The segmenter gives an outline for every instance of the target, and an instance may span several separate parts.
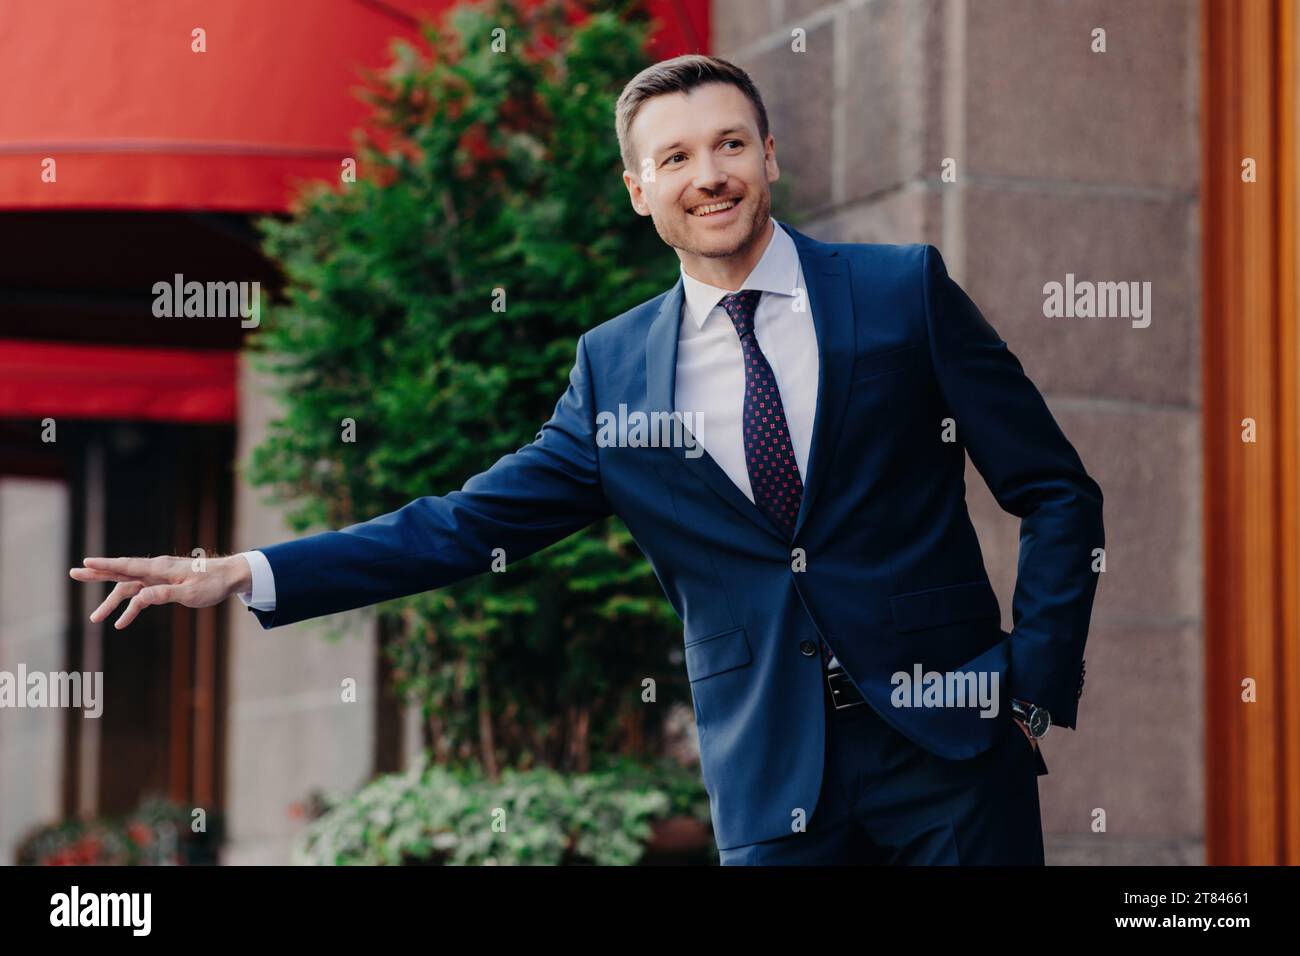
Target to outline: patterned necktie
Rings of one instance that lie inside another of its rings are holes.
[[[724,297],[720,303],[731,319],[740,339],[745,365],[745,386],[743,412],[743,435],[746,463],[755,503],[779,528],[792,538],[803,490],[789,430],[774,374],[757,341],[754,331],[754,319],[757,305],[762,293],[758,290],[743,290]]]
[[[792,537],[802,498],[803,488],[788,426],[775,376],[756,339],[753,322],[762,290],[743,290],[723,297],[720,303],[731,319],[741,343],[745,366],[745,384],[742,427],[746,463],[755,503],[787,536]],[[833,656],[824,639],[821,643],[823,662],[829,664]]]

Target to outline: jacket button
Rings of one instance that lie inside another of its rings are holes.
[[[817,651],[816,645],[811,640],[802,640],[799,646],[801,654],[807,657],[811,657],[816,655]]]

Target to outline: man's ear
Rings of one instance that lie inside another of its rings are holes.
[[[765,169],[768,182],[772,183],[779,180],[780,172],[776,157],[775,142],[774,137],[770,132],[764,145],[765,145]]]
[[[641,183],[636,175],[626,169],[623,173],[623,181],[628,191],[630,201],[635,211],[642,216],[650,216],[650,208],[646,200]]]

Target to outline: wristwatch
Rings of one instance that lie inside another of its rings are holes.
[[[1049,731],[1051,724],[1050,712],[1045,708],[1011,697],[1011,709],[1014,716],[1024,722],[1031,736],[1037,739],[1042,738]]]

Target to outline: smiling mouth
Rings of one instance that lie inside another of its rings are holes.
[[[696,206],[689,210],[690,214],[697,217],[702,217],[726,211],[738,204],[738,199],[728,199],[722,201]]]

